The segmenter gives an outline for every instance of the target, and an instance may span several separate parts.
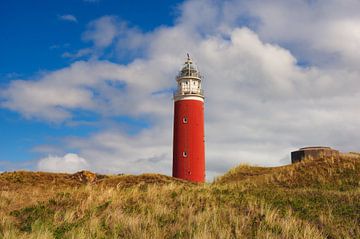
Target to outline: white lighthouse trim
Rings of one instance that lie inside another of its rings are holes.
[[[203,102],[204,102],[204,98],[200,96],[196,96],[192,95],[194,96],[176,96],[174,97],[174,101],[187,100],[197,100]]]

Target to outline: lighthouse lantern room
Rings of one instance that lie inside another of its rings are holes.
[[[201,84],[202,82],[202,78],[197,68],[188,55],[187,59],[176,78],[177,84],[177,89],[174,93],[174,122],[173,145],[173,177],[175,177],[196,182],[204,182],[205,178],[205,157],[204,134],[204,96]]]

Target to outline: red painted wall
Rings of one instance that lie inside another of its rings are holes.
[[[202,101],[194,100],[179,100],[174,102],[174,123],[173,146],[173,177],[179,178],[196,182],[205,182],[205,158],[204,135],[204,104]],[[184,123],[185,116],[186,118]]]

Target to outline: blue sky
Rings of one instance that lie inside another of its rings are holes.
[[[5,87],[12,79],[30,79],[44,71],[50,71],[70,65],[73,60],[61,56],[65,52],[72,52],[90,45],[89,41],[85,42],[80,38],[86,26],[90,21],[105,15],[114,15],[145,31],[150,31],[160,25],[172,25],[177,12],[177,6],[182,1],[159,1],[155,4],[150,1],[113,1],[109,0],[93,1],[72,0],[64,1],[9,1],[1,1],[0,14],[0,25],[1,33],[0,44],[2,55],[0,59],[0,73],[1,79],[0,86]],[[80,126],[73,126],[65,124],[51,124],[37,120],[26,120],[22,115],[7,109],[0,109],[0,161],[20,162],[35,159],[40,155],[32,148],[48,142],[59,143],[59,137],[70,136],[84,136],[99,129],[100,125]],[[122,116],[113,120],[130,125],[129,134],[136,132],[138,127],[146,127],[147,123],[140,120],[135,120]],[[76,117],[83,120],[94,122],[99,121],[99,116],[90,112],[83,114],[77,112]],[[66,15],[71,15],[75,17],[76,21],[61,19]],[[126,62],[132,59],[114,59],[116,60]],[[16,168],[16,164],[10,167]]]
[[[356,0],[303,1],[271,0],[227,0],[144,1],[76,0],[70,1],[2,1],[0,7],[0,152],[0,171],[24,169],[33,170],[71,172],[84,169],[105,173],[131,173],[136,174],[148,172],[171,174],[172,152],[172,91],[177,84],[174,79],[189,52],[204,77],[203,84],[205,93],[206,174],[208,181],[241,163],[269,166],[283,165],[290,162],[290,152],[304,146],[315,145],[331,146],[344,152],[360,150],[359,121],[360,109],[359,72],[360,50],[360,2]]]
[[[120,1],[103,0],[95,1],[70,0],[60,1],[7,1],[2,1],[0,10],[1,18],[0,24],[2,37],[0,39],[2,55],[0,63],[1,67],[0,74],[4,77],[15,74],[28,77],[39,71],[52,70],[69,65],[69,60],[61,57],[63,52],[78,49],[90,44],[81,41],[81,35],[87,25],[90,21],[105,15],[115,15],[146,31],[152,30],[160,25],[173,25],[174,16],[177,14],[176,7],[182,1],[159,1],[155,4],[150,1],[132,1],[128,0]],[[60,20],[63,15],[72,15],[78,20],[76,22]]]

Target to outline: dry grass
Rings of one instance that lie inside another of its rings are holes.
[[[263,185],[277,186],[291,188],[302,187],[334,189],[346,190],[360,187],[360,155],[353,153],[349,154],[343,154],[338,158],[329,158],[323,157],[316,160],[309,158],[295,164],[285,166],[269,168],[263,167],[253,167],[245,165],[241,165],[231,170],[226,174],[215,181],[216,184],[243,183],[251,183],[257,186],[265,186]]]
[[[56,174],[21,172],[0,174],[0,238],[315,238],[360,238],[360,157],[352,155],[344,155],[339,159],[329,159],[309,160],[293,165],[274,168],[262,168],[243,165],[232,170],[212,184],[194,184],[162,175],[148,174],[137,176],[126,175],[98,176],[98,180],[90,184],[85,184],[66,174]]]

